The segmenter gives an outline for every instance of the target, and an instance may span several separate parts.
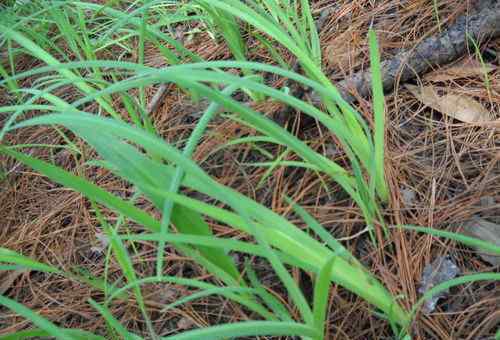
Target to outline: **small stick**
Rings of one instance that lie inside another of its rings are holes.
[[[150,114],[156,111],[165,97],[168,88],[167,84],[161,84],[159,88],[157,90],[150,102],[147,106],[147,113]]]

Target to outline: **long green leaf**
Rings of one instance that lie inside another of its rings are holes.
[[[373,101],[373,106],[375,125],[374,139],[375,149],[375,173],[373,177],[375,181],[378,194],[382,201],[387,202],[389,198],[388,190],[384,175],[385,133],[385,100],[383,90],[381,69],[380,66],[380,55],[379,48],[375,32],[370,28],[369,35],[370,57],[372,80],[371,78]]]
[[[21,255],[16,252],[9,249],[4,248],[0,248],[0,262],[15,264],[20,266],[26,268],[48,273],[61,273],[61,271],[53,266],[47,265],[31,259],[31,258]]]
[[[481,281],[500,281],[500,273],[483,273],[479,274],[473,274],[467,275],[450,280],[444,282],[435,286],[424,293],[422,297],[413,305],[411,313],[413,316],[417,312],[418,308],[428,299],[437,294],[443,291],[447,291],[449,288],[467,283]]]
[[[213,119],[220,107],[217,103],[211,103],[198,122],[190,136],[183,151],[183,155],[188,158],[191,158],[210,121]],[[207,252],[205,256],[213,261],[214,264],[224,269],[236,279],[240,276],[235,264],[230,257],[222,253]],[[161,233],[167,233],[168,226],[172,217],[174,204],[169,200],[165,200],[162,209]],[[180,189],[182,180],[185,174],[184,170],[180,167],[178,167],[169,185],[168,190],[175,193]],[[163,262],[165,243],[161,240],[158,245],[156,268],[159,277],[163,270]],[[198,226],[198,229],[203,228],[203,234],[211,234],[209,227],[201,217],[190,223],[193,226]],[[177,214],[181,213],[188,216],[176,218],[177,220],[180,218],[184,220],[188,217],[194,218],[196,215],[188,210],[182,209],[177,209]],[[234,85],[226,88],[223,93],[230,96],[238,87]],[[192,228],[188,225],[184,224],[187,233],[196,233],[196,229]]]
[[[160,225],[158,221],[143,211],[137,208],[133,205],[111,194],[92,183],[80,177],[74,175],[46,162],[30,157],[18,152],[0,146],[0,152],[15,158],[19,161],[42,173],[54,181],[80,192],[93,199],[108,206],[125,215],[136,222],[154,231],[159,231]]]
[[[255,336],[270,336],[274,335],[287,336],[294,336],[312,337],[317,336],[316,330],[310,327],[297,323],[262,321],[254,321],[252,322],[243,322],[203,328],[186,332],[185,333],[164,338],[168,340],[197,340],[201,339],[206,340],[214,340],[232,338]]]
[[[110,310],[106,307],[101,305],[94,301],[95,300],[90,299],[89,304],[97,310],[104,318],[111,327],[116,330],[121,337],[125,340],[137,340],[142,338],[128,331],[127,331],[125,327],[113,316]]]
[[[399,225],[395,227],[398,228],[411,230],[427,234],[439,237],[442,237],[456,241],[471,247],[475,247],[490,253],[496,254],[500,256],[500,247],[492,243],[479,239],[467,236],[463,234],[430,228],[426,227],[422,227],[409,225]]]
[[[333,264],[336,258],[335,256],[331,256],[324,264],[315,280],[313,300],[314,328],[315,327],[319,333],[323,335],[326,330],[326,317],[329,299],[330,277],[331,277]],[[318,337],[319,340],[324,339],[324,336]]]
[[[70,80],[74,81],[74,83],[82,92],[87,94],[96,92],[96,90],[83,81],[81,81],[79,76],[75,75],[72,71],[58,67],[61,63],[46,51],[22,34],[0,24],[0,28],[7,37],[14,40],[21,45],[33,55],[51,66],[54,66],[60,74]],[[101,98],[97,98],[97,102],[108,112],[115,117],[119,119],[119,115],[108,102]]]
[[[168,188],[173,188],[174,180],[177,187],[179,185],[176,181],[181,181],[183,177],[180,173],[172,168],[167,168],[151,160],[131,146],[116,138],[112,134],[104,136],[97,130],[78,125],[74,130],[94,147],[106,161],[110,162],[121,176],[134,184],[149,197],[158,209],[164,209],[165,205],[168,201],[150,193],[147,188],[149,187]],[[212,235],[211,229],[200,214],[194,212],[181,206],[172,207],[172,210],[168,210],[164,213],[171,215],[166,223],[169,223],[170,217],[180,233],[203,235],[207,236]],[[199,247],[201,254],[214,264],[222,269],[229,274],[235,279],[239,279],[240,275],[231,258],[221,250],[215,249],[208,249]],[[161,240],[159,246],[164,246]]]

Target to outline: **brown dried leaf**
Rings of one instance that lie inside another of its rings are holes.
[[[404,85],[420,102],[440,112],[460,121],[468,123],[487,122],[491,121],[491,117],[489,111],[479,102],[473,99],[462,95],[448,94],[441,96],[436,92],[432,86],[428,86],[420,87],[412,85]]]
[[[449,67],[443,68],[429,73],[424,76],[424,80],[435,82],[441,82],[458,79],[471,77],[482,76],[486,73],[490,73],[496,69],[496,66],[488,63],[483,64],[482,66],[481,62],[474,58],[466,58],[455,64]]]
[[[496,245],[500,247],[500,225],[480,218],[475,218],[471,220],[464,223],[464,232],[465,234],[482,240]],[[497,255],[481,252],[478,254],[486,261],[495,266],[500,266],[500,256],[495,256]]]

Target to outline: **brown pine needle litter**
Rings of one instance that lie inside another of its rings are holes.
[[[450,256],[463,274],[499,272],[473,249],[448,239],[401,229],[391,229],[385,238],[380,224],[375,226],[377,242],[372,242],[362,210],[340,186],[318,171],[292,166],[254,166],[279,159],[283,162],[300,162],[301,158],[282,145],[269,143],[231,143],[236,140],[258,135],[256,129],[219,115],[209,125],[192,156],[193,160],[216,181],[258,202],[303,229],[308,227],[287,201],[286,196],[298,203],[350,251],[387,289],[408,311],[421,297],[419,290],[424,267],[440,256]],[[417,225],[459,233],[462,224],[478,216],[500,226],[500,138],[497,126],[468,124],[426,105],[397,81],[393,91],[386,92],[385,174],[391,196],[380,212],[387,225]],[[92,203],[81,194],[55,182],[2,153],[0,167],[0,246],[66,271],[73,271],[89,277],[105,277],[125,284],[119,261],[106,255],[102,239],[103,227]],[[377,34],[382,60],[389,60],[401,50],[410,50],[426,39],[439,33],[436,7],[441,28],[445,29],[470,13],[476,13],[477,2],[414,0],[349,1],[311,0],[312,14],[321,20],[319,35],[325,71],[335,84],[367,71],[371,67],[367,32],[371,27]],[[89,298],[102,302],[102,293],[76,280],[32,270],[27,270],[8,276],[12,271],[0,271],[1,294],[20,303],[61,327],[79,329],[106,336],[109,329],[100,313],[87,302]],[[413,339],[491,339],[500,327],[500,284],[496,281],[478,281],[452,287],[431,314],[418,313],[409,332]],[[167,336],[208,326],[254,320],[255,312],[216,294],[205,296],[165,310],[164,306],[197,292],[194,287],[156,282],[143,286],[142,295],[156,335]],[[1,145],[25,145],[23,153],[52,163],[72,173],[83,177],[121,198],[131,199],[136,188],[107,169],[87,162],[97,158],[96,151],[72,131],[43,125],[27,127],[7,133]],[[150,124],[162,139],[182,150],[208,104],[207,100],[190,98],[190,89],[171,84],[128,91],[133,98],[143,97]],[[430,86],[441,95],[448,93],[469,98],[489,112],[491,123],[500,119],[500,75],[498,54],[499,38],[480,39],[479,49],[486,72],[464,72],[465,76],[444,78],[440,81],[426,80],[420,70],[410,83],[414,87]],[[394,337],[392,326],[376,313],[375,307],[339,285],[332,284],[328,294],[325,339],[381,339]],[[272,100],[254,102],[251,91],[240,91],[232,96],[281,124],[315,151],[351,170],[351,164],[338,138],[316,120]],[[235,59],[225,42],[206,21],[173,23],[176,37],[189,50],[210,61]],[[267,292],[286,307],[293,318],[299,321],[301,313],[267,260],[230,251],[238,267],[247,275],[246,265],[250,266]],[[136,35],[125,53],[118,44],[94,51],[99,59],[141,62],[153,68],[168,65],[159,47],[150,39],[141,48],[141,37]],[[221,280],[167,242],[164,275],[201,280],[218,285]],[[107,306],[116,319],[129,331],[147,338],[149,329],[133,294],[122,300],[115,300]],[[133,268],[139,277],[156,276],[157,241],[137,240],[127,244]],[[0,336],[29,328],[33,324],[9,309],[0,306]],[[274,56],[254,36],[244,35],[248,60],[276,64]],[[352,92],[354,106],[372,129],[374,125],[373,101],[360,89]],[[316,275],[287,265],[292,277],[311,303]],[[253,237],[214,219],[206,219],[214,234],[220,237],[253,241]],[[18,53],[14,67],[16,74],[46,65],[26,53]],[[71,46],[52,32],[51,38],[68,60],[81,60]],[[78,100],[82,95],[70,83],[54,92],[69,103]],[[140,196],[134,204],[161,221],[162,212],[149,200]],[[266,74],[266,84],[278,89],[295,86],[284,77]],[[1,86],[0,106],[15,105],[17,91]],[[112,94],[109,100],[118,116],[128,120],[127,109],[118,95]],[[223,203],[184,187],[180,192],[218,207],[224,207]],[[276,51],[290,68],[295,68],[297,58],[276,43]],[[35,75],[17,81],[19,88],[35,88],[43,79]],[[112,225],[121,219],[115,211],[99,205],[101,214]],[[464,47],[462,58],[472,58],[480,63],[477,51],[470,44]],[[0,50],[2,66],[11,73],[7,56],[10,52],[5,43]],[[128,1],[95,1],[126,10]],[[145,228],[131,221],[127,226],[131,233],[142,232]],[[98,104],[91,104],[79,107],[86,112],[97,112]],[[35,108],[22,115],[22,120],[37,116],[39,112]],[[295,339],[291,336],[262,336],[258,339]],[[437,71],[448,66],[434,64],[427,69]],[[302,89],[304,100],[310,100],[311,93]],[[112,82],[115,74],[105,74],[103,79]],[[1,126],[9,117],[0,113]],[[286,120],[277,116],[285,110]],[[67,148],[67,136],[74,145]],[[47,149],[34,144],[52,145]],[[37,103],[46,104],[46,99],[39,99]]]

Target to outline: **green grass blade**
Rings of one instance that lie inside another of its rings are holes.
[[[411,315],[415,315],[419,307],[427,300],[433,296],[443,291],[449,290],[449,288],[468,283],[480,281],[500,281],[500,273],[482,273],[480,274],[475,274],[467,275],[447,281],[437,285],[425,292],[421,298],[414,304],[412,308]]]
[[[163,209],[168,201],[160,196],[151,194],[148,187],[172,188],[176,175],[179,183],[175,182],[177,188],[183,177],[183,172],[175,171],[152,161],[133,147],[116,138],[111,133],[104,137],[99,131],[81,126],[74,128],[76,132],[85,139],[100,153],[103,158],[111,163],[122,177],[133,183],[145,193],[146,193],[158,209]],[[213,235],[210,228],[201,215],[181,206],[173,207],[165,213],[170,217],[164,222],[164,226],[171,221],[175,224],[179,232],[206,236]],[[221,250],[200,248],[201,254],[214,264],[222,269],[236,280],[241,276],[231,258]],[[160,247],[164,247],[164,242],[160,241]]]
[[[221,288],[209,283],[193,279],[182,278],[170,276],[163,276],[159,278],[156,276],[144,278],[131,283],[129,283],[113,292],[107,297],[106,303],[109,303],[121,295],[126,294],[127,290],[133,289],[134,287],[149,283],[170,283],[179,285],[207,290]],[[217,293],[225,298],[236,302],[246,307],[250,310],[255,312],[268,320],[274,320],[276,319],[273,314],[268,312],[265,308],[251,300],[246,298],[246,296],[233,293],[231,290],[222,290]],[[238,287],[243,290],[249,288],[244,288]]]
[[[248,277],[253,287],[255,288],[256,292],[260,297],[278,318],[282,321],[293,322],[293,318],[290,314],[286,307],[272,294],[267,291],[266,287],[261,284],[257,277],[256,273],[253,269],[249,261],[245,264],[245,268]]]
[[[141,25],[141,21],[139,18],[131,16],[130,13],[123,12],[112,8],[88,2],[72,1],[72,5],[77,6],[84,9],[96,11],[103,13],[111,17],[122,20],[122,22],[133,26],[134,30],[137,31]],[[181,58],[189,58],[193,61],[202,61],[202,58],[185,47],[175,39],[164,33],[159,29],[151,25],[147,25],[146,30],[148,34],[148,38],[152,40],[157,39],[162,40],[175,49],[175,51],[179,52]],[[139,9],[135,14],[140,14],[141,11],[146,9],[152,5],[162,2],[164,0],[156,0],[158,1],[153,1]],[[176,64],[181,60],[173,54],[168,54],[172,57],[167,61],[172,64]]]
[[[74,83],[83,93],[87,94],[95,92],[96,90],[84,82],[80,80],[81,78],[73,73],[72,71],[59,67],[61,63],[51,55],[25,36],[7,27],[0,25],[0,28],[5,36],[13,40],[14,40],[28,51],[35,57],[40,59],[50,66],[54,66],[60,74],[70,80],[74,81]],[[119,115],[108,102],[100,98],[96,98],[97,102],[109,113],[118,119],[119,119]]]
[[[197,292],[183,297],[172,303],[162,308],[161,312],[163,313],[171,309],[182,305],[195,300],[213,295],[224,293],[224,294],[231,293],[255,293],[255,290],[251,288],[237,287],[218,287],[209,289]]]
[[[311,230],[319,236],[321,240],[327,244],[337,255],[343,257],[348,260],[354,263],[359,263],[346,248],[338,241],[312,216],[303,208],[299,205],[292,201],[289,197],[285,197],[287,203],[291,205],[293,209],[304,221]]]
[[[87,277],[78,273],[64,272],[50,265],[44,264],[5,248],[0,248],[0,263],[7,263],[14,264],[15,267],[10,266],[0,267],[0,270],[9,270],[22,268],[26,268],[47,273],[59,274],[71,279],[73,279],[79,282],[83,282],[100,291],[104,291],[105,289],[106,283],[97,278]],[[127,297],[121,296],[119,298],[125,298]]]
[[[415,226],[407,225],[400,225],[395,227],[407,230],[412,230],[423,233],[439,237],[442,237],[459,242],[470,247],[475,247],[487,252],[495,254],[500,256],[500,247],[492,243],[458,233],[440,230],[424,227]]]
[[[318,67],[321,67],[322,60],[321,55],[321,51],[320,40],[318,32],[316,28],[316,24],[311,11],[309,0],[300,0],[301,4],[302,12],[302,16],[304,20],[305,31],[309,33],[308,36],[308,45],[310,46],[311,54],[311,58],[317,63]]]
[[[186,175],[196,179],[206,187],[208,195],[228,204],[239,214],[245,217],[245,223],[252,226],[248,229],[252,235],[258,237],[261,244],[264,238],[250,221],[253,219],[262,224],[273,228],[264,231],[274,233],[274,242],[281,251],[290,254],[296,254],[300,249],[300,258],[305,262],[319,269],[324,263],[330,252],[319,243],[291,224],[285,219],[244,196],[229,188],[224,187],[212,179],[192,161],[183,157],[181,153],[158,138],[138,129],[130,127],[123,123],[100,117],[92,117],[85,114],[73,115],[58,114],[35,118],[17,125],[17,127],[40,124],[62,124],[70,128],[86,126],[111,132],[118,137],[125,138],[149,151],[162,155],[175,164],[184,168]],[[396,322],[404,325],[408,322],[407,315],[381,284],[362,268],[355,266],[340,258],[335,264],[332,276],[332,280],[344,286],[377,306]],[[285,271],[277,258],[271,253],[275,268],[281,269],[281,273],[285,279]],[[294,300],[299,301],[301,292],[296,290]],[[295,282],[289,280],[287,284],[292,288]],[[303,304],[304,312],[307,306]]]
[[[257,256],[265,257],[266,253],[260,246],[250,243],[231,239],[219,238],[212,236],[204,236],[180,234],[167,234],[154,233],[150,234],[128,235],[123,235],[121,239],[135,241],[161,241],[170,242],[175,245],[180,245],[184,244],[188,245],[201,246],[215,250],[218,249],[231,250]],[[286,255],[280,252],[277,252],[278,256],[286,263],[301,267],[305,265],[288,254]]]
[[[387,202],[389,198],[389,194],[384,174],[385,135],[385,100],[383,90],[381,69],[380,66],[380,54],[376,35],[374,31],[370,29],[369,34],[370,60],[371,67],[372,83],[373,106],[375,125],[374,137],[375,151],[374,157],[375,165],[375,172],[372,176],[375,182],[378,195],[383,202]]]
[[[0,152],[8,155],[29,166],[48,177],[52,180],[82,193],[91,198],[127,216],[136,222],[154,231],[159,231],[160,223],[153,218],[148,214],[129,203],[111,194],[92,183],[48,163],[25,155],[21,153],[8,149],[4,147],[0,147]]]
[[[296,323],[264,321],[254,321],[252,322],[243,322],[216,326],[189,331],[182,334],[163,338],[167,340],[197,340],[201,339],[206,340],[215,340],[232,338],[256,336],[270,336],[274,335],[285,336],[293,336],[312,337],[317,336],[316,330],[308,326]]]
[[[135,270],[127,249],[123,243],[121,238],[118,237],[117,230],[110,226],[100,212],[100,211],[96,204],[93,204],[95,214],[109,240],[110,246],[114,256],[118,263],[123,274],[128,282],[133,282],[137,281]],[[140,287],[136,286],[133,290],[139,308],[146,322],[148,330],[154,339],[156,336],[155,331],[146,309],[146,307]]]
[[[191,158],[199,142],[206,130],[210,121],[213,119],[219,109],[220,105],[216,103],[211,103],[196,125],[187,142],[182,154],[187,158]],[[224,269],[229,273],[233,274],[238,279],[239,273],[231,258],[220,252],[218,257],[211,256],[215,264]],[[173,211],[174,203],[169,200],[165,200],[162,209],[161,233],[167,233]],[[182,180],[185,174],[182,168],[178,167],[169,185],[168,190],[175,193],[180,189]],[[163,262],[165,243],[160,241],[158,245],[156,264],[157,275],[161,277],[163,269]],[[239,87],[232,85],[223,90],[222,93],[229,96]],[[193,233],[187,227],[186,233]],[[211,231],[204,229],[206,233],[211,234]],[[203,222],[197,219],[198,225]],[[189,211],[184,211],[185,214],[189,214]]]
[[[64,329],[58,327],[54,324],[48,320],[42,317],[30,309],[19,303],[13,300],[3,296],[0,296],[0,304],[6,307],[32,322],[35,325],[46,332],[51,336],[57,339],[66,340],[75,337],[69,335],[71,334]],[[78,336],[78,338],[82,338],[85,336],[90,339],[95,339],[99,337],[95,336],[90,333],[78,330],[72,330],[73,334]],[[100,339],[104,339],[101,336]]]
[[[21,255],[16,252],[9,249],[4,248],[0,248],[0,262],[15,264],[24,268],[28,268],[30,269],[48,273],[61,273],[61,271],[53,266],[47,265],[31,259],[31,258]]]
[[[329,298],[330,278],[332,274],[332,268],[336,257],[332,255],[325,263],[321,269],[315,281],[313,299],[313,304],[314,326],[318,332],[321,336],[316,339],[323,340],[324,338],[323,334],[325,333],[326,329],[326,318],[328,306]]]
[[[99,304],[93,300],[89,298],[89,304],[101,314],[109,325],[125,340],[137,340],[142,338],[131,333],[114,317],[109,309]]]
[[[29,329],[2,335],[0,335],[0,340],[9,340],[32,339],[40,339],[51,338],[50,333],[45,330],[41,329]],[[64,329],[60,328],[61,332],[64,332],[64,339],[79,340],[108,340],[101,336],[85,331],[77,329],[65,328]]]
[[[17,340],[24,339],[37,338],[50,337],[50,334],[46,331],[42,329],[27,329],[29,330],[24,330],[10,333],[4,335],[0,335],[0,340]]]

